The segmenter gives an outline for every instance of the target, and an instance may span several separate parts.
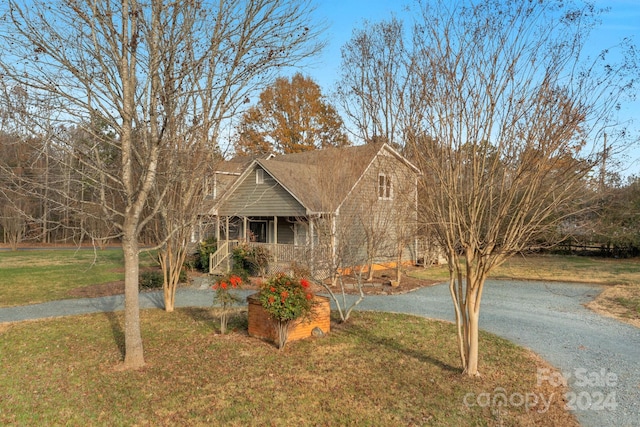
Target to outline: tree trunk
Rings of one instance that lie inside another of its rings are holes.
[[[472,302],[468,307],[469,308],[468,319],[468,325],[466,341],[468,346],[467,355],[467,363],[464,372],[469,376],[479,376],[478,367],[479,341],[479,312],[476,312],[473,306],[476,305]]]
[[[478,367],[479,341],[479,323],[480,305],[483,287],[486,278],[482,273],[478,274],[470,268],[472,262],[470,257],[467,257],[466,293],[467,297],[466,306],[464,311],[465,321],[465,327],[464,332],[466,355],[466,363],[464,371],[468,376],[479,376]]]
[[[138,285],[139,279],[139,252],[138,243],[134,232],[126,228],[122,243],[124,256],[125,276],[125,348],[124,369],[134,369],[142,367],[144,363],[143,346],[141,332],[139,305],[139,289]]]
[[[403,242],[399,241],[398,244],[397,252],[396,269],[395,267],[396,273],[396,279],[397,285],[400,285],[402,276],[402,262],[403,246]]]
[[[173,312],[175,308],[175,300],[176,286],[174,285],[169,284],[165,285],[163,290],[164,296],[164,304],[166,312]]]
[[[163,272],[163,287],[164,307],[166,312],[173,312],[175,308],[175,299],[177,288],[180,282],[180,278],[187,254],[188,238],[190,231],[179,238],[175,236],[170,237],[167,243],[161,250],[159,256],[160,265]]]
[[[464,315],[461,309],[462,302],[460,300],[459,294],[456,290],[457,282],[456,284],[455,276],[451,272],[449,282],[449,288],[453,303],[456,322],[457,336],[458,347],[460,359],[463,369],[466,369],[467,363],[464,331],[463,326],[463,319]]]

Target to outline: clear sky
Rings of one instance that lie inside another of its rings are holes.
[[[320,84],[325,94],[329,94],[339,74],[340,58],[340,49],[351,37],[353,29],[361,28],[364,20],[375,22],[389,18],[393,12],[400,18],[407,17],[402,7],[411,1],[400,0],[316,0],[318,17],[327,21],[328,27],[326,35],[328,44],[322,56],[316,59],[315,65],[303,71]],[[640,46],[640,0],[596,0],[597,7],[610,7],[611,11],[603,16],[602,25],[594,31],[587,47],[595,53],[612,46],[625,37],[632,37],[637,45]],[[621,114],[623,118],[636,119],[631,128],[639,144],[628,150],[625,164],[628,168],[622,175],[640,175],[640,100],[623,104]]]

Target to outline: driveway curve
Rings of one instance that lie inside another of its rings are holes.
[[[518,281],[488,281],[483,296],[480,321],[481,328],[532,350],[553,365],[558,371],[539,372],[539,380],[556,384],[566,380],[572,390],[566,396],[568,403],[575,412],[581,425],[587,427],[618,426],[640,426],[640,329],[594,313],[582,306],[596,297],[603,288],[591,285]],[[358,309],[405,313],[449,321],[454,321],[452,304],[447,286],[443,284],[424,288],[407,294],[388,296],[367,296]],[[122,310],[124,306],[122,295],[110,297],[68,300],[0,309],[0,323],[77,314]],[[183,288],[178,291],[176,306],[211,307],[212,293],[210,289]],[[163,307],[162,293],[142,293],[140,299],[141,308]]]

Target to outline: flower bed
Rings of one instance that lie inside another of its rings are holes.
[[[318,327],[325,334],[330,331],[330,306],[329,297],[314,296],[311,312],[308,318],[297,320],[289,329],[288,341],[292,341],[306,338],[311,336],[314,328]],[[277,343],[278,339],[278,335],[274,323],[270,318],[268,313],[261,304],[258,292],[247,297],[248,305],[248,331],[249,335],[260,338],[269,340]]]

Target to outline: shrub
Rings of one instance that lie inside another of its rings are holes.
[[[262,306],[266,310],[273,322],[278,334],[278,346],[280,350],[284,349],[288,338],[289,328],[294,321],[308,317],[310,315],[313,303],[313,294],[310,290],[310,283],[305,279],[296,279],[287,275],[282,274],[278,274],[269,278],[261,287],[259,297]]]
[[[271,260],[271,255],[267,248],[260,246],[250,246],[245,243],[234,248],[232,256],[233,260],[234,270],[237,271],[244,270],[247,275],[256,276],[256,275],[265,276],[268,266],[268,265]]]
[[[188,276],[186,268],[185,269],[184,265],[180,272],[179,279],[179,283],[186,283],[188,280]]]
[[[144,271],[139,274],[139,290],[143,290],[156,289],[162,288],[164,283],[164,276],[162,271],[154,270]],[[180,272],[179,279],[179,283],[186,283],[188,279],[187,271],[183,268]]]
[[[195,267],[199,270],[203,272],[208,272],[209,270],[210,255],[216,252],[217,248],[217,241],[214,237],[210,237],[200,242],[198,246],[197,251],[195,263]]]
[[[163,273],[159,271],[154,270],[152,271],[144,271],[139,274],[139,290],[162,288],[164,279]]]
[[[222,309],[220,320],[220,324],[221,334],[225,334],[227,329],[228,317],[230,307],[234,304],[242,301],[242,297],[234,292],[235,289],[239,289],[242,285],[243,279],[239,276],[231,274],[218,279],[212,287],[215,293],[213,301],[214,305],[219,305]]]

